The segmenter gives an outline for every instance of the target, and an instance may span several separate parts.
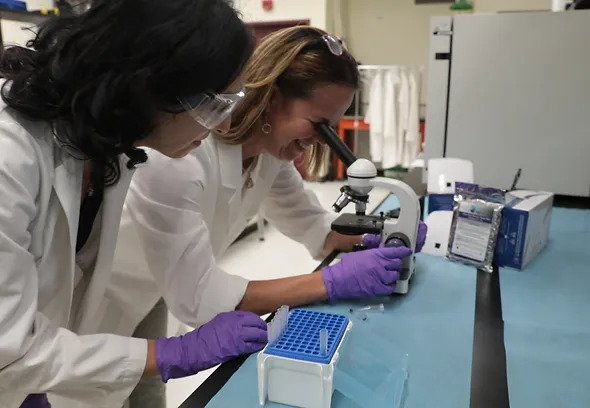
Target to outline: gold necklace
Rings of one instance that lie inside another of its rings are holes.
[[[252,161],[248,167],[246,168],[244,172],[245,176],[244,186],[247,190],[248,189],[252,188],[254,184],[252,178],[251,174],[255,167],[257,163],[258,159],[258,157],[257,157],[252,160]]]

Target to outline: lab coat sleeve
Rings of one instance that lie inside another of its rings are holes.
[[[302,179],[292,162],[282,162],[277,176],[272,185],[270,192],[263,202],[261,210],[263,215],[281,232],[292,239],[305,245],[312,256],[317,259],[325,256],[324,245],[327,236],[331,229],[331,223],[338,216],[325,210],[313,192],[304,188]]]
[[[38,310],[39,275],[44,272],[37,269],[34,257],[28,249],[32,240],[31,232],[38,214],[36,202],[41,184],[41,150],[32,137],[22,128],[5,121],[0,126],[0,186],[3,198],[0,202],[0,407],[18,406],[26,394],[52,391],[64,395],[85,395],[91,397],[109,396],[118,399],[122,404],[139,380],[144,370],[148,343],[144,340],[127,338],[110,335],[88,335],[80,336],[55,324]]]
[[[244,296],[248,283],[246,279],[226,272],[217,266],[210,241],[209,231],[200,209],[206,200],[204,187],[209,180],[212,164],[208,161],[207,146],[201,146],[197,155],[190,155],[182,159],[169,159],[156,152],[150,152],[148,165],[136,171],[126,201],[127,210],[131,217],[150,270],[170,310],[178,320],[194,328],[207,322],[221,312],[234,310]]]

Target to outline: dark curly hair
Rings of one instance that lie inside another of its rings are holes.
[[[231,84],[243,69],[253,50],[253,40],[250,32],[228,0],[95,0],[88,11],[79,16],[55,17],[41,26],[35,38],[27,44],[31,49],[16,46],[5,49],[0,59],[0,74],[7,79],[1,90],[2,98],[9,107],[31,119],[49,122],[58,141],[104,169],[104,184],[111,185],[118,181],[120,173],[118,157],[122,153],[129,157],[128,167],[148,160],[144,151],[135,147],[137,142],[147,137],[155,127],[156,113],[178,103],[179,99],[207,91],[219,92]]]

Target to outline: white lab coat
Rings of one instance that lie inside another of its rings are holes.
[[[404,158],[408,156],[405,151],[406,147],[406,135],[409,125],[410,97],[410,85],[407,73],[405,69],[400,69],[400,83],[398,97],[399,126],[398,133],[397,146],[396,150],[399,152],[398,161],[398,165],[408,168],[410,163],[404,163]]]
[[[145,365],[147,341],[110,335],[94,335],[104,307],[104,292],[109,278],[121,211],[131,174],[123,164],[121,181],[105,191],[99,251],[93,274],[79,308],[74,310],[72,304],[74,289],[82,274],[75,262],[75,244],[77,233],[83,162],[75,159],[57,145],[48,126],[44,123],[28,121],[17,115],[0,102],[0,188],[2,192],[0,203],[0,408],[18,408],[28,393],[52,391],[49,395],[51,401],[68,401],[70,405],[54,402],[54,408],[71,407],[120,407],[139,380]]]
[[[401,163],[401,151],[399,150],[398,143],[400,136],[398,126],[398,104],[396,99],[397,91],[400,81],[399,68],[394,68],[384,71],[384,82],[383,121],[383,126],[384,130],[383,135],[382,168],[386,169],[395,167]]]
[[[421,136],[419,126],[420,120],[419,115],[420,93],[420,72],[413,70],[408,73],[408,99],[407,122],[407,126],[405,136],[405,143],[403,153],[402,163],[404,167],[409,168],[414,160],[418,157],[420,150]]]
[[[101,330],[122,334],[130,334],[163,294],[170,311],[182,322],[192,327],[205,323],[221,312],[234,310],[243,297],[248,283],[246,279],[225,272],[216,265],[216,261],[244,229],[248,221],[260,211],[284,234],[304,244],[313,256],[320,257],[325,239],[335,216],[322,208],[314,194],[304,188],[301,177],[291,162],[281,161],[263,153],[252,175],[254,186],[243,191],[242,160],[241,146],[228,145],[210,137],[186,157],[179,160],[171,160],[154,151],[149,153],[149,166],[138,169],[133,179],[125,205],[115,259],[114,278],[107,292],[110,308]],[[244,269],[258,266],[244,264]]]
[[[370,154],[373,162],[381,163],[383,159],[384,125],[384,96],[385,96],[383,72],[381,70],[377,70],[372,79],[370,87],[369,100],[369,105],[364,120],[369,125],[370,145]]]
[[[370,150],[372,160],[381,164],[383,169],[392,168],[402,164],[403,156],[405,127],[407,127],[407,99],[405,94],[402,95],[403,75],[399,67],[376,71],[371,83],[368,109],[364,121],[370,125]]]

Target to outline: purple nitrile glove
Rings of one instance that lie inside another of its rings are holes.
[[[51,405],[48,400],[46,394],[29,394],[23,402],[19,408],[51,408]]]
[[[402,264],[402,259],[410,255],[412,251],[405,247],[390,248],[384,247],[345,254],[339,263],[322,268],[322,274],[323,280],[326,287],[330,304],[340,299],[365,298],[391,294],[399,277],[399,270]]]
[[[233,311],[219,314],[209,322],[183,336],[168,338],[160,338],[156,340],[156,364],[164,383],[173,378],[179,378],[193,375],[202,370],[207,369],[243,354],[251,353],[261,350],[267,342],[267,325],[259,316],[251,312]]]
[[[361,239],[361,243],[368,249],[371,249],[380,247],[382,243],[381,242],[381,236],[377,234],[364,234]]]
[[[362,244],[368,249],[381,247],[380,235],[374,234],[364,234],[361,240]],[[421,220],[418,227],[416,247],[416,252],[421,252],[425,242],[427,233],[427,225]]]

